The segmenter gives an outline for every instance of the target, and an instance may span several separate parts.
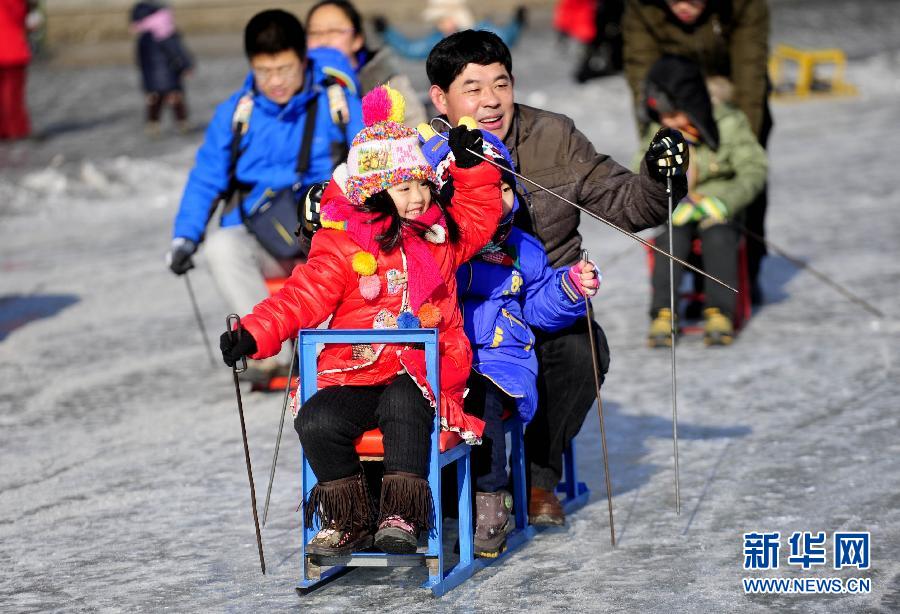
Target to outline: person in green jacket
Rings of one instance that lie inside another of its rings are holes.
[[[688,195],[681,200],[673,212],[673,254],[684,260],[688,257],[693,239],[699,237],[702,241],[702,263],[705,270],[733,287],[738,285],[738,246],[740,238],[739,224],[745,209],[762,190],[766,182],[768,165],[765,151],[758,142],[744,113],[727,101],[730,97],[724,80],[714,81],[710,87],[697,64],[685,58],[666,55],[652,66],[644,84],[644,107],[651,121],[644,135],[647,142],[661,125],[680,130],[689,144]],[[737,297],[733,292],[714,283],[705,283],[704,338],[707,345],[729,345],[735,337],[732,322]],[[670,346],[670,324],[668,262],[655,252],[652,282],[651,324],[647,342],[651,347]],[[659,247],[669,251],[668,232],[664,230],[656,240]],[[675,264],[673,286],[679,288],[683,268]],[[715,101],[710,95],[710,89],[716,92]]]
[[[664,55],[679,55],[695,61],[707,77],[720,76],[728,79],[734,84],[734,104],[746,114],[750,125],[761,145],[765,148],[772,123],[768,102],[769,84],[767,76],[770,12],[767,0],[627,0],[622,20],[624,69],[626,77],[633,95],[640,133],[649,120],[643,110],[641,89],[650,67]],[[764,300],[757,280],[766,248],[764,243],[748,239],[747,250],[752,302],[760,305]],[[745,210],[745,227],[756,235],[765,238],[765,216],[768,203],[765,188]]]

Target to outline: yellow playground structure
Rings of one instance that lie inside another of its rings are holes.
[[[794,99],[802,99],[817,96],[853,96],[858,94],[857,88],[845,81],[846,57],[843,51],[837,48],[810,50],[801,49],[782,44],[777,46],[769,59],[769,72],[773,87],[773,96],[777,98]],[[816,68],[823,65],[831,67],[830,74],[816,74]]]

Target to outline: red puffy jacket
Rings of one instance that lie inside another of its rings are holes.
[[[26,16],[28,11],[25,0],[0,0],[0,66],[8,67],[26,65],[30,59],[30,52],[27,41],[25,23]]]
[[[257,342],[258,352],[251,358],[260,359],[277,354],[283,341],[293,336],[298,329],[316,327],[332,315],[329,329],[372,328],[379,312],[386,310],[395,315],[400,312],[403,292],[382,291],[374,300],[365,300],[360,291],[358,273],[353,270],[350,260],[361,248],[345,231],[322,227],[314,236],[307,262],[296,267],[282,289],[256,306],[251,314],[241,321]],[[480,438],[484,422],[462,412],[463,396],[472,361],[471,348],[462,327],[462,319],[457,303],[456,272],[459,266],[473,256],[489,241],[496,229],[501,213],[500,174],[493,166],[483,163],[471,169],[450,168],[454,178],[455,191],[449,211],[461,231],[458,243],[427,243],[445,284],[428,299],[444,314],[439,324],[441,415],[443,428],[459,432],[469,442]],[[424,375],[424,353],[397,345],[378,347],[331,343],[318,355],[319,387],[339,385],[384,385],[406,370],[413,377],[429,398],[429,390]],[[378,252],[376,274],[381,277],[381,288],[388,288],[387,271],[405,271],[400,249]]]

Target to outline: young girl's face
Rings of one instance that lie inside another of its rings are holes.
[[[431,203],[431,192],[430,185],[427,181],[417,180],[408,180],[387,189],[401,218],[412,220],[418,217],[427,211]]]
[[[502,206],[502,217],[504,217],[511,212],[514,204],[515,195],[514,190],[507,182],[500,182],[503,205]]]

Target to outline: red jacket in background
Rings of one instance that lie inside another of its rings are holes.
[[[297,266],[283,288],[276,294],[259,303],[242,322],[257,342],[258,352],[250,358],[259,359],[277,354],[283,341],[293,336],[298,329],[316,327],[333,315],[329,328],[336,329],[391,327],[390,317],[399,315],[403,296],[389,276],[405,270],[401,249],[377,253],[377,274],[381,279],[381,293],[371,301],[363,298],[359,286],[360,275],[352,269],[351,260],[362,249],[346,231],[322,227],[314,236],[307,262]],[[479,438],[483,429],[483,421],[463,413],[463,394],[471,366],[472,352],[462,326],[462,318],[457,304],[456,270],[479,251],[493,236],[501,215],[500,174],[493,166],[483,163],[471,169],[450,168],[454,178],[455,192],[447,211],[460,228],[460,240],[456,243],[427,243],[444,283],[428,300],[443,314],[439,323],[440,383],[440,407],[443,428],[459,432],[467,441],[473,442]],[[384,385],[405,371],[413,377],[428,398],[430,390],[425,379],[424,352],[397,345],[370,346],[366,345],[330,344],[318,355],[319,387],[342,385]]]
[[[0,0],[0,67],[6,67],[26,65],[30,61],[31,55],[27,40],[25,21],[28,10],[26,0]]]
[[[558,31],[586,44],[592,43],[596,36],[596,15],[598,0],[559,0],[554,11],[554,28]]]

